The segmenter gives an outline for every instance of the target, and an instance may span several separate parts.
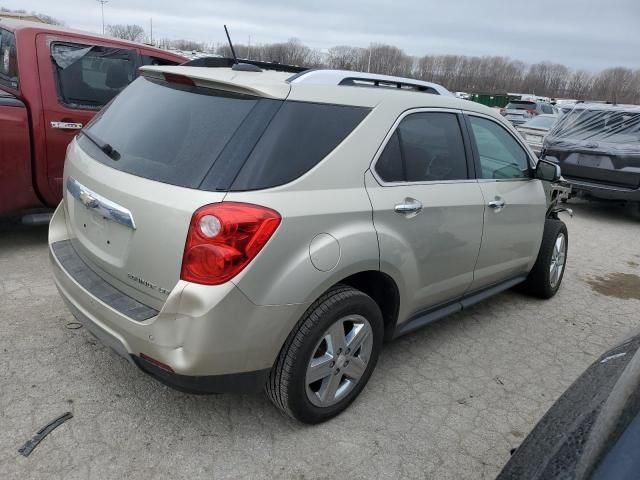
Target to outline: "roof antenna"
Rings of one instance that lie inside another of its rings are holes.
[[[234,60],[234,64],[239,64],[230,36],[226,25],[224,25],[224,28],[228,41],[231,51]]]
[[[262,69],[255,65],[248,63],[240,63],[237,58],[228,30],[226,25],[224,25],[224,29],[229,43],[234,62],[231,68],[236,71],[257,72],[262,72]]]

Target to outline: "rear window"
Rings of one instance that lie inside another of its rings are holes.
[[[525,110],[534,109],[536,108],[536,103],[534,102],[520,101],[513,101],[508,103],[508,104],[505,109]]]
[[[527,127],[544,128],[549,129],[557,122],[557,117],[553,116],[554,117],[548,116],[537,116],[521,125],[523,127]]]
[[[18,76],[17,53],[15,35],[11,32],[4,29],[0,29],[0,84],[16,89],[18,88]]]
[[[205,190],[252,190],[272,187],[292,181],[316,165],[344,139],[368,113],[369,109],[300,102],[286,102],[173,83],[167,83],[139,77],[86,127],[94,140],[108,144],[118,152],[119,159],[115,160],[101,151],[87,136],[80,136],[80,145],[99,161],[119,170],[168,184]]]
[[[54,43],[51,47],[51,56],[55,73],[58,96],[63,104],[76,108],[90,108],[99,109],[105,105],[133,81],[135,74],[136,53],[134,50],[97,46],[62,43]]]

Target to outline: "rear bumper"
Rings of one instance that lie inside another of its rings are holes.
[[[121,356],[162,382],[183,391],[204,393],[245,392],[260,391],[285,339],[306,307],[302,305],[265,306],[255,305],[232,283],[216,286],[203,286],[180,281],[170,293],[165,303],[155,316],[144,320],[131,318],[90,292],[76,280],[77,271],[72,275],[65,269],[51,244],[68,239],[63,202],[56,211],[50,225],[49,240],[49,253],[56,286],[70,311],[87,330]],[[169,367],[166,371],[141,358],[141,353]]]
[[[580,179],[573,178],[564,176],[565,180],[570,183],[574,192],[581,191],[587,193],[592,196],[598,198],[611,200],[632,201],[640,202],[640,189],[633,189],[591,182]]]

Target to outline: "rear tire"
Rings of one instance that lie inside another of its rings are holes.
[[[565,269],[568,250],[568,232],[565,224],[561,220],[555,219],[546,219],[542,242],[539,251],[537,259],[526,280],[519,286],[519,290],[529,295],[544,299],[548,299],[554,296],[557,292],[562,281]]]
[[[314,302],[292,330],[271,371],[265,389],[267,395],[277,408],[290,417],[309,424],[324,422],[345,410],[360,393],[368,381],[376,365],[384,335],[383,317],[377,304],[365,293],[345,285],[337,285]]]

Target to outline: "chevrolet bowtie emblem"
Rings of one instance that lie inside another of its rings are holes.
[[[98,205],[98,201],[88,193],[84,191],[81,191],[79,195],[79,199],[84,206],[88,208],[94,208]]]

